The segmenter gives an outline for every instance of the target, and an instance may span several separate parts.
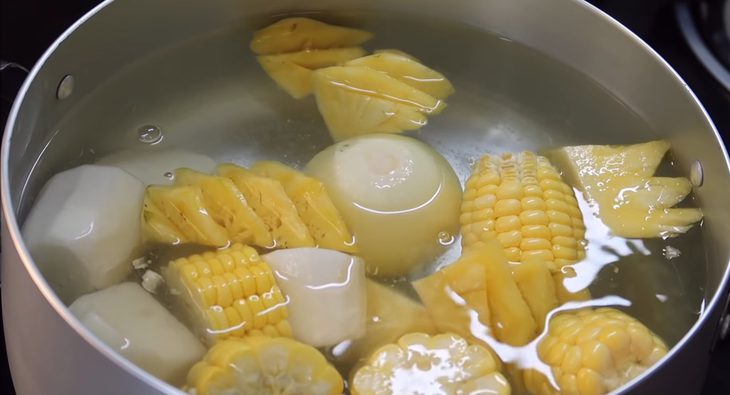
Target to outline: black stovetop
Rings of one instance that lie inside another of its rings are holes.
[[[730,93],[710,75],[693,54],[681,34],[675,18],[675,0],[592,0],[591,2],[618,20],[641,37],[664,57],[684,79],[700,99],[712,118],[726,143],[730,142]],[[55,38],[85,12],[101,1],[97,0],[0,0],[1,33],[0,60],[15,62],[29,69]],[[703,395],[730,394],[730,338],[719,345],[713,353]],[[3,126],[15,94],[25,76],[25,71],[9,67],[0,73],[1,78],[0,113]],[[4,356],[4,338],[0,347],[0,394],[13,394],[7,367],[7,360]]]

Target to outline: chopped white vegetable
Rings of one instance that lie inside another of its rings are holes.
[[[142,282],[141,284],[144,289],[151,293],[156,293],[157,289],[164,281],[163,277],[159,274],[151,270],[146,270],[142,277]]]
[[[162,379],[174,384],[182,384],[189,368],[203,356],[205,349],[195,336],[168,311],[137,284],[128,282],[116,285],[78,298],[70,307],[71,312],[93,333],[102,341],[135,364]]]
[[[141,244],[140,217],[144,190],[144,186],[140,181],[118,168],[92,165],[84,165],[53,175],[40,193],[23,227],[23,237],[38,267],[63,301],[69,303],[82,294],[121,282],[132,270],[131,260],[138,255]]]
[[[216,162],[208,156],[182,149],[151,149],[139,150],[123,150],[98,159],[97,164],[119,167],[141,180],[146,185],[156,184],[161,185],[172,183],[175,169],[182,168],[188,168],[206,173],[211,173],[215,172]]]
[[[366,296],[364,264],[361,259],[338,251],[315,248],[294,248],[275,251],[262,257],[271,267],[282,291],[289,300],[288,311],[294,337],[298,340],[316,347],[330,346],[345,340],[358,338],[364,335],[366,322]]]
[[[143,256],[135,259],[132,261],[132,265],[135,270],[141,270],[145,269],[149,266],[150,262],[151,261],[147,258]]]

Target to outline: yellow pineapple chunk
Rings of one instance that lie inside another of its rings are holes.
[[[143,229],[143,234],[146,241],[152,241],[167,244],[179,244],[188,241],[175,224],[171,222],[159,208],[151,202],[147,194],[145,194],[143,205],[142,219]]]
[[[694,224],[702,219],[702,212],[695,208],[671,208],[686,198],[691,191],[691,183],[685,178],[652,177],[669,147],[669,142],[659,140],[645,143],[626,146],[608,146],[592,145],[565,147],[555,151],[551,155],[573,183],[581,188],[586,198],[597,205],[599,216],[616,236],[631,238],[669,237],[688,231]]]
[[[243,194],[251,208],[267,227],[273,237],[275,245],[280,248],[313,247],[315,243],[306,226],[301,220],[293,203],[286,194],[285,190],[279,181],[257,175],[247,169],[231,164],[221,164],[217,169],[219,174],[230,179]]]
[[[546,318],[549,312],[558,306],[558,301],[555,288],[555,284],[550,271],[545,263],[538,259],[528,258],[523,263],[512,266],[512,270],[513,276],[522,295],[527,303],[538,326],[538,331],[542,331],[544,327]]]
[[[419,62],[420,62],[420,60],[413,56],[407,53],[397,49],[387,48],[389,49],[378,49],[373,51],[374,54],[380,54],[384,53],[389,54],[393,54],[405,57],[414,61]]]
[[[352,235],[349,231],[341,215],[334,205],[324,186],[321,182],[279,162],[273,161],[261,161],[254,164],[251,170],[260,175],[278,180],[283,186],[287,194],[296,207],[300,217],[307,227],[318,247],[337,250],[349,253],[357,253],[357,249]]]
[[[365,51],[359,47],[342,48],[321,50],[307,50],[291,53],[259,56],[258,61],[262,67],[277,84],[294,98],[298,99],[308,96],[312,91],[312,71],[324,67],[332,66],[364,55]]]
[[[255,32],[251,45],[252,51],[259,55],[283,53],[314,49],[324,49],[357,46],[367,41],[373,37],[372,33],[366,31],[350,28],[332,25],[304,17],[294,17],[283,19]]]
[[[339,141],[362,134],[375,133],[399,133],[405,130],[417,130],[427,123],[427,115],[438,113],[445,107],[445,103],[388,75],[369,68],[352,66],[346,67],[335,66],[317,70],[313,74],[313,88],[319,110],[334,140]]]
[[[364,66],[387,74],[437,99],[443,99],[450,95],[454,92],[454,88],[447,78],[442,74],[422,64],[417,60],[409,55],[390,51],[386,51],[348,61],[344,66]]]
[[[175,184],[196,186],[201,189],[207,210],[214,220],[225,227],[232,241],[247,244],[253,244],[263,247],[269,247],[273,246],[273,240],[266,226],[248,205],[244,196],[229,178],[204,174],[188,169],[182,168],[175,171]]]
[[[165,225],[168,232],[173,232],[168,224],[173,224],[183,237],[179,241],[218,247],[226,246],[229,242],[228,235],[225,228],[216,223],[206,209],[202,192],[199,187],[189,186],[148,186],[145,195],[147,203],[156,206],[168,221]],[[150,229],[149,225],[144,229]]]

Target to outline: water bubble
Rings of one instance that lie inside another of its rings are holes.
[[[151,125],[145,125],[138,129],[137,133],[138,141],[142,143],[147,144],[153,145],[158,143],[162,140],[163,136],[161,130],[157,126]]]
[[[443,231],[438,234],[438,240],[441,245],[446,246],[451,245],[455,241],[455,237],[451,234],[449,232]]]
[[[167,171],[169,172],[166,172],[162,175],[166,178],[172,180],[174,179],[174,174],[175,173]]]

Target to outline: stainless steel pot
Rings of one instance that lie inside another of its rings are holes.
[[[662,362],[622,389],[632,393],[692,394],[699,391],[722,311],[727,302],[730,254],[730,173],[728,157],[708,115],[680,77],[649,47],[621,25],[587,3],[575,0],[458,0],[447,3],[436,0],[375,1],[371,0],[315,0],[304,3],[294,0],[153,0],[106,1],[67,30],[40,59],[21,89],[8,120],[2,148],[2,204],[4,223],[2,238],[2,296],[7,347],[15,386],[20,394],[174,394],[176,390],[122,359],[90,334],[67,310],[39,273],[20,236],[19,227],[39,187],[57,169],[84,160],[86,140],[93,134],[108,133],[114,146],[134,132],[136,124],[182,118],[199,130],[206,127],[189,114],[197,101],[217,99],[213,97],[198,97],[197,75],[218,74],[222,63],[207,60],[210,56],[229,59],[234,68],[239,64],[233,59],[243,53],[248,37],[235,29],[243,22],[293,11],[319,11],[342,18],[356,18],[357,12],[395,13],[461,23],[537,49],[583,73],[633,111],[673,144],[676,166],[703,174],[704,184],[696,190],[696,201],[704,210],[703,238],[707,259],[704,309],[696,322]],[[210,36],[223,29],[237,34],[223,34],[214,46],[200,52],[206,56],[179,58],[173,66],[145,60],[170,52],[179,44]],[[189,94],[192,99],[178,110],[164,106],[164,99]],[[166,74],[188,76],[185,88],[165,85]],[[259,108],[255,103],[236,102],[250,106],[247,112],[276,111],[276,102]],[[113,87],[115,100],[98,100],[100,94]],[[605,135],[598,132],[583,140],[606,141]],[[213,113],[206,120],[217,119],[218,127],[229,122]],[[119,76],[143,63],[142,72]],[[153,97],[138,106],[135,98]],[[615,131],[629,137],[631,131]],[[202,147],[207,143],[198,135]]]

